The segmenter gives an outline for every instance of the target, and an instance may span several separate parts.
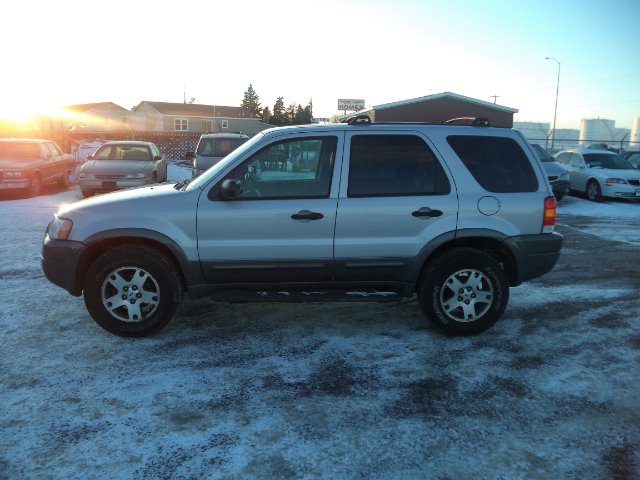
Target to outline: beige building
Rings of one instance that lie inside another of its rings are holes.
[[[272,126],[261,121],[261,119],[242,107],[160,102],[143,101],[133,108],[128,122],[133,130],[140,131],[198,133],[213,132],[239,132],[252,136],[256,133]]]

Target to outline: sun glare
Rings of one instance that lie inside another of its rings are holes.
[[[65,120],[72,120],[79,114],[66,110],[59,106],[40,104],[32,104],[20,102],[18,103],[5,103],[0,109],[0,120],[20,125],[28,125],[39,121],[43,118],[53,118]]]

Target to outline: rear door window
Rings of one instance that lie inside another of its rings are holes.
[[[351,139],[348,196],[353,197],[430,195],[447,195],[450,191],[450,184],[442,167],[432,151],[425,142],[415,135],[354,135]]]
[[[511,138],[503,137],[453,135],[447,137],[447,141],[452,148],[476,180],[485,190],[496,193],[533,192],[538,190],[538,180],[528,158],[518,143]]]

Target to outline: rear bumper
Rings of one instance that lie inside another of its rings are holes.
[[[29,187],[29,179],[22,179],[20,180],[4,180],[0,181],[0,190],[25,189]]]
[[[559,258],[563,240],[563,236],[555,232],[550,234],[545,234],[518,236],[508,238],[504,242],[513,254],[516,262],[516,275],[510,279],[512,286],[516,286],[525,281],[542,276],[550,271],[556,264]]]
[[[570,185],[569,181],[556,181],[550,183],[553,193],[556,194],[567,195],[570,191]]]
[[[46,236],[43,245],[41,255],[41,265],[46,278],[52,283],[66,290],[71,294],[75,296],[80,296],[82,292],[82,286],[79,274],[81,259],[86,250],[86,246],[82,242],[54,240]]]

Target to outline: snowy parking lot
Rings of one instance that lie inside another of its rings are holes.
[[[489,331],[471,338],[450,338],[439,333],[425,321],[415,300],[386,304],[231,304],[200,300],[185,301],[174,320],[154,338],[124,339],[106,333],[91,320],[81,300],[46,281],[38,261],[45,225],[60,204],[81,198],[76,187],[30,199],[0,198],[0,331],[0,479],[97,478],[164,479],[211,478],[373,478],[640,479],[640,203],[610,202],[599,204],[568,196],[560,204],[557,230],[566,237],[560,262],[550,274],[511,290],[511,300],[503,318]],[[172,164],[169,177],[177,181],[189,171]]]

